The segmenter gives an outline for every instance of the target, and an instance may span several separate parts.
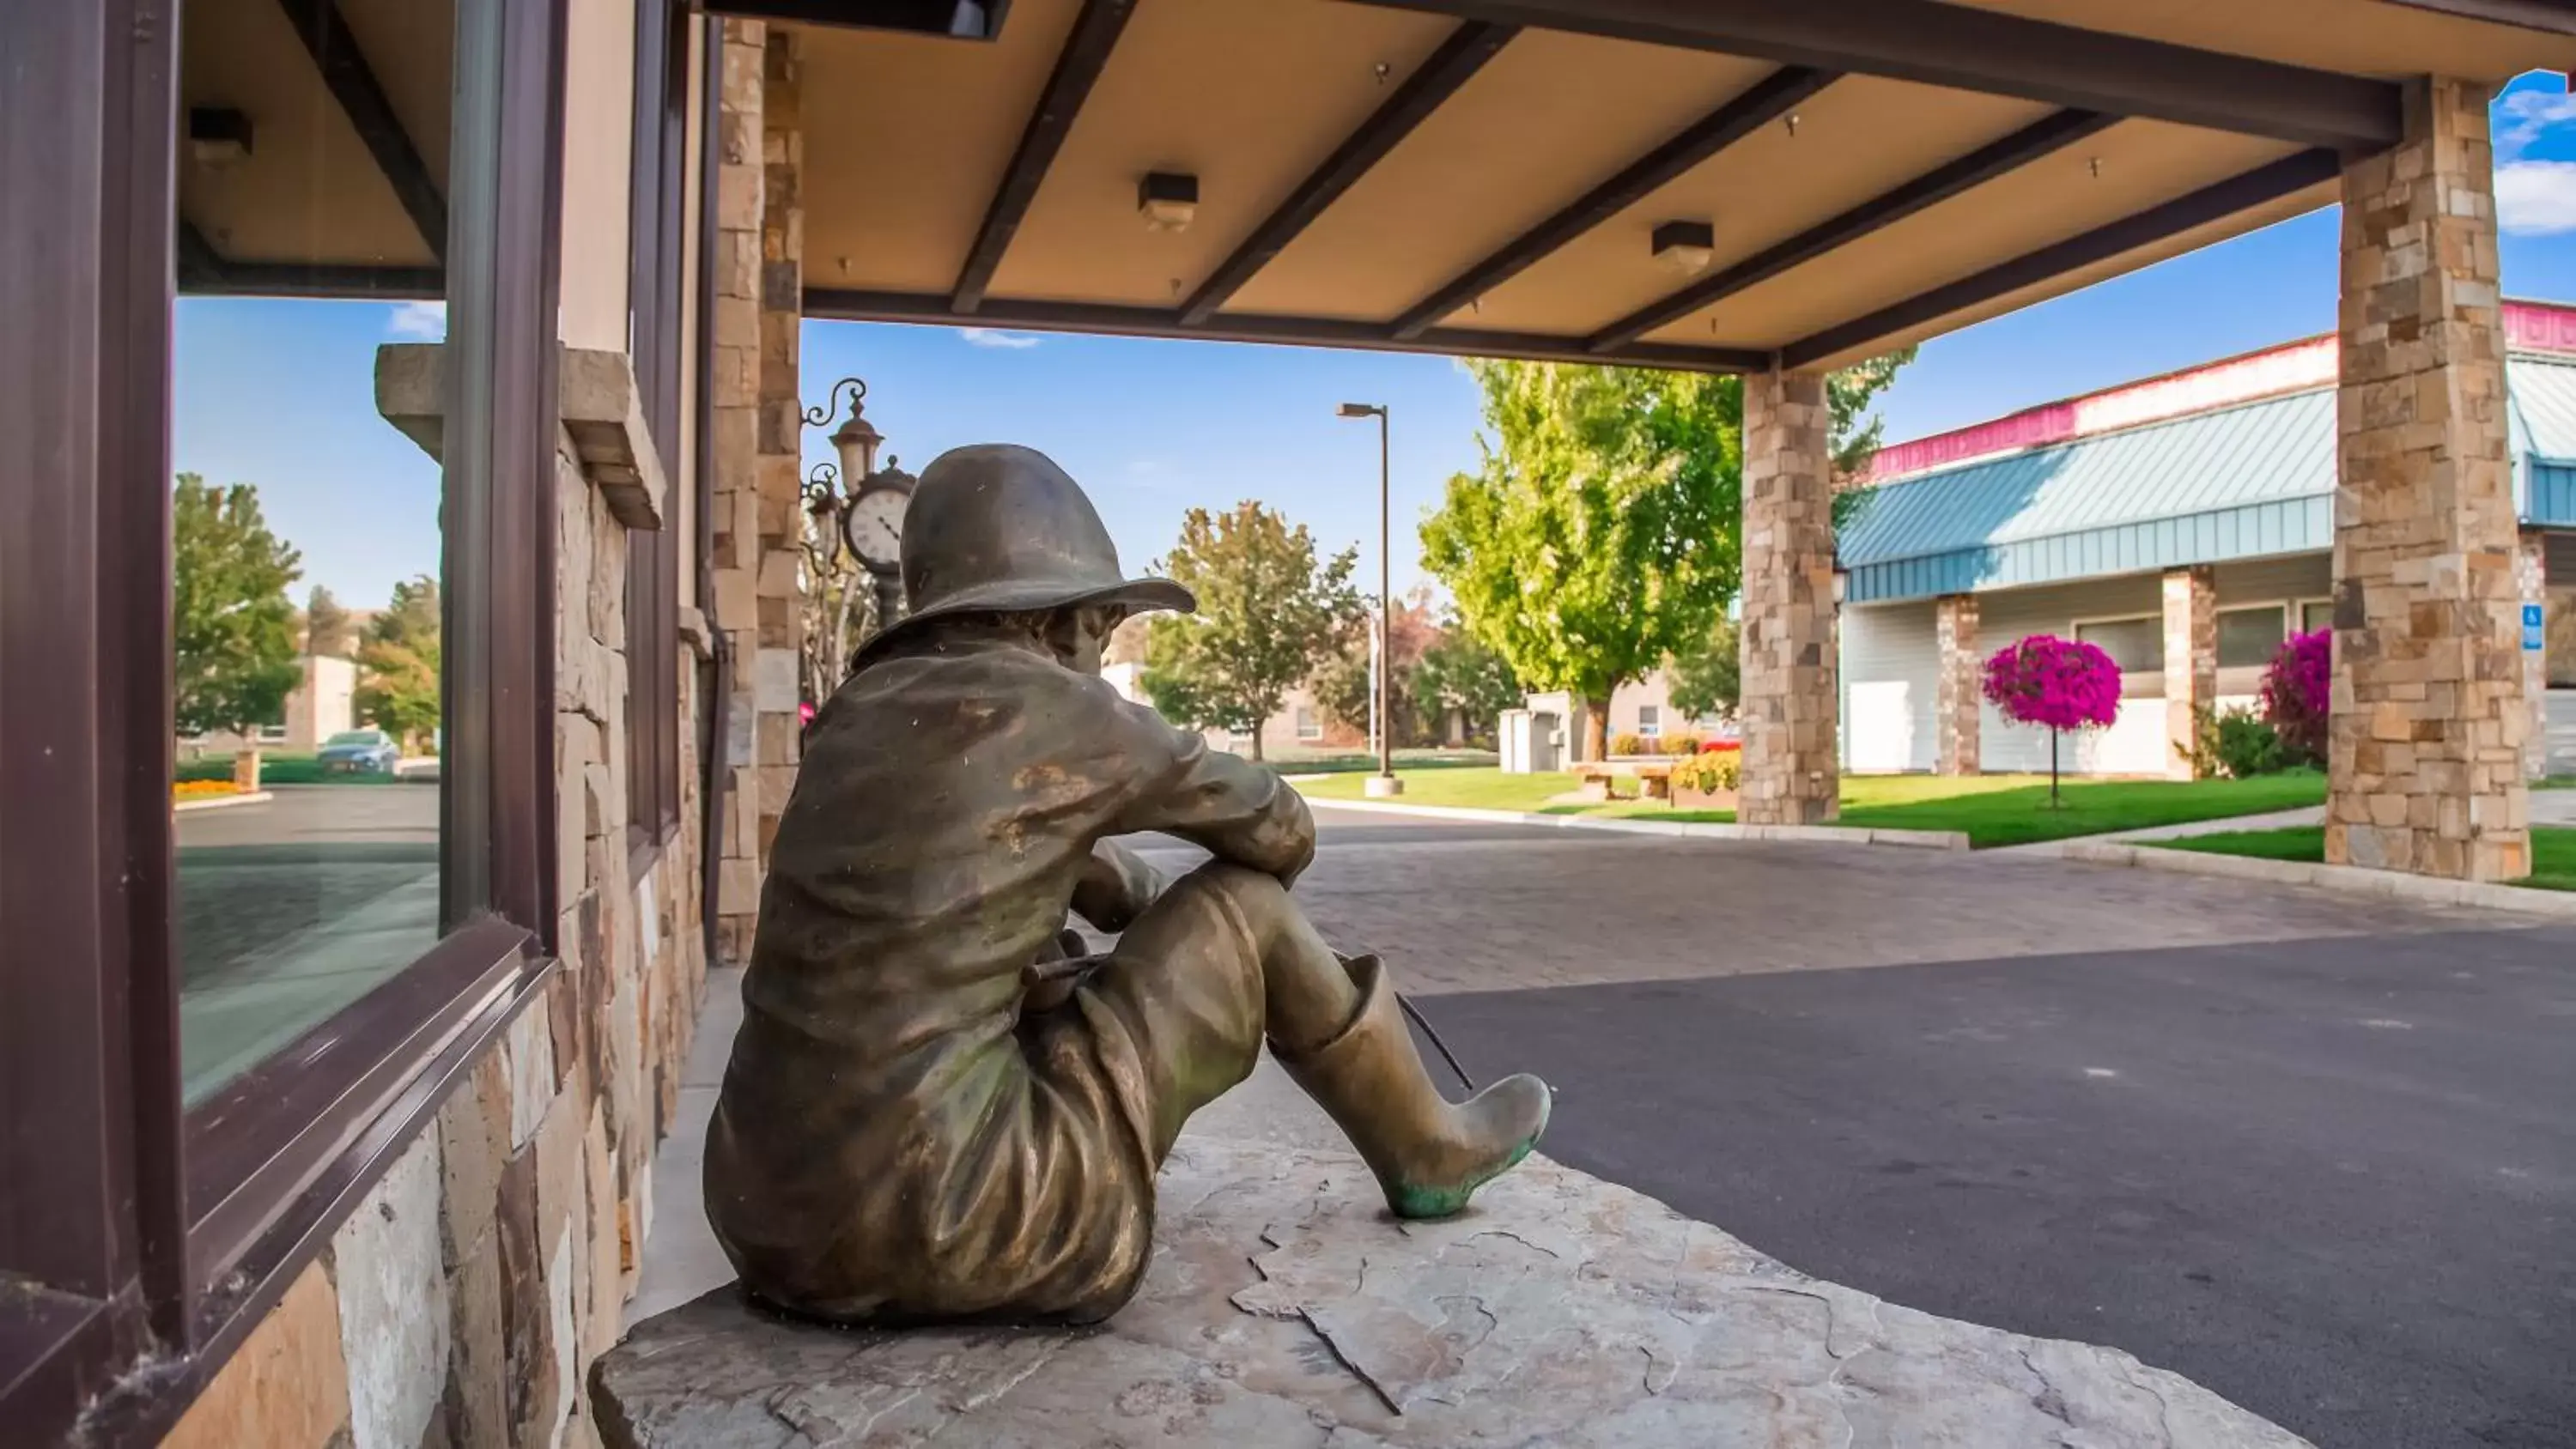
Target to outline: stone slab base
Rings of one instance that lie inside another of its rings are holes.
[[[786,1322],[752,1306],[730,1285],[643,1323],[596,1367],[591,1392],[609,1449],[743,1449],[950,1442],[983,1446],[1654,1446],[2291,1446],[2303,1441],[2181,1378],[2111,1349],[2033,1338],[1934,1317],[1802,1275],[1651,1199],[1538,1158],[1486,1189],[1475,1212],[1444,1224],[1399,1224],[1386,1216],[1366,1170],[1345,1154],[1261,1140],[1188,1136],[1162,1176],[1155,1263],[1137,1299],[1105,1326],[1083,1331],[848,1332]]]

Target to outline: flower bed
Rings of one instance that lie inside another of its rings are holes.
[[[174,802],[179,802],[236,795],[243,792],[232,779],[202,779],[176,782],[171,789]]]
[[[1741,773],[1741,750],[1717,750],[1711,749],[1672,765],[1668,778],[1673,807],[1680,810],[1732,810],[1736,805]]]

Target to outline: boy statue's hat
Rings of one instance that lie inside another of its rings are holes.
[[[956,448],[939,456],[921,474],[904,515],[900,563],[910,613],[867,640],[852,660],[853,670],[930,620],[966,612],[1022,612],[1088,604],[1122,604],[1133,610],[1196,610],[1191,592],[1168,578],[1125,576],[1112,541],[1095,508],[1072,478],[1043,453],[1019,445],[983,444]]]

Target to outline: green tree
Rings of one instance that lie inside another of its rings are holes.
[[[1416,711],[1426,720],[1439,720],[1453,707],[1463,712],[1470,738],[1487,739],[1497,734],[1502,712],[1522,706],[1526,692],[1505,658],[1453,619],[1447,622],[1438,640],[1425,650],[1411,680]]]
[[[305,652],[311,656],[348,657],[355,641],[351,615],[337,600],[327,587],[316,584],[310,592],[304,612]]]
[[[1722,614],[1695,647],[1677,652],[1666,665],[1670,704],[1685,718],[1695,719],[1734,712],[1740,700],[1740,646],[1735,623]]]
[[[1534,689],[1568,691],[1587,703],[1591,757],[1605,751],[1608,704],[1615,687],[1642,677],[1676,652],[1695,649],[1740,589],[1742,387],[1732,376],[1480,359],[1469,364],[1484,395],[1483,461],[1478,471],[1453,476],[1441,507],[1422,525],[1425,563],[1456,597],[1464,623]],[[1838,472],[1856,472],[1874,446],[1876,422],[1865,410],[1908,353],[1837,374],[1828,388]]]
[[[173,556],[172,618],[176,725],[185,734],[220,729],[242,735],[282,719],[285,698],[301,680],[295,609],[286,591],[300,576],[300,555],[267,527],[253,485],[210,488],[197,473],[178,474],[172,500]]]
[[[1374,617],[1361,617],[1337,649],[1307,682],[1326,718],[1365,735],[1372,715],[1371,692],[1376,683],[1370,666]],[[1424,743],[1424,721],[1415,708],[1412,681],[1425,650],[1439,638],[1426,591],[1418,590],[1413,599],[1394,601],[1389,653],[1394,673],[1389,685],[1394,723],[1392,738],[1399,747]]]
[[[369,620],[358,650],[358,681],[352,700],[357,714],[411,747],[430,737],[441,722],[442,612],[437,580],[425,575],[395,585],[388,607]]]
[[[1287,691],[1308,676],[1346,637],[1361,607],[1350,581],[1356,562],[1355,548],[1319,562],[1315,543],[1303,524],[1291,529],[1281,514],[1248,500],[1222,515],[1192,508],[1162,570],[1197,595],[1198,614],[1157,616],[1149,630],[1142,687],[1159,712],[1190,729],[1217,728],[1253,734],[1253,758],[1261,758],[1260,724],[1277,711]]]

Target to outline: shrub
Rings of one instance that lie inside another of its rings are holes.
[[[2116,663],[2096,645],[2035,634],[1997,651],[1987,662],[1983,693],[2008,720],[2048,728],[2051,732],[2051,805],[2059,801],[2058,737],[2067,730],[2110,725],[2116,721],[2123,679]]]
[[[1657,741],[1659,753],[1677,756],[1686,756],[1698,753],[1701,743],[1699,736],[1687,733],[1666,736]]]
[[[2281,772],[2294,763],[2287,756],[2275,727],[2249,710],[2233,709],[2221,714],[2205,707],[2195,710],[2194,745],[2188,753],[2196,775],[2204,778],[2218,776],[2240,779]]]
[[[1613,737],[1610,744],[1611,753],[1620,756],[1636,756],[1646,753],[1646,741],[1637,734],[1623,732]]]
[[[1674,790],[1695,790],[1707,793],[1733,791],[1739,787],[1741,770],[1740,751],[1712,749],[1679,761],[1670,768],[1669,783]]]
[[[2277,735],[2285,766],[2322,763],[2327,753],[2331,692],[2332,632],[2321,630],[2291,635],[2268,666],[2260,690],[2261,714]]]

